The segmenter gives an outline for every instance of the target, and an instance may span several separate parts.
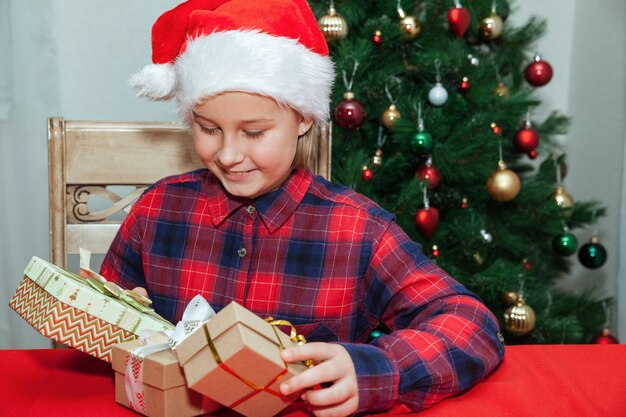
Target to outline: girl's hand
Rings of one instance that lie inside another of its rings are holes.
[[[308,343],[304,345],[286,349],[281,352],[282,359],[286,362],[304,361],[310,359],[314,360],[316,365],[302,373],[291,378],[280,385],[280,391],[284,396],[300,390],[305,390],[301,397],[304,401],[308,403],[313,414],[318,417],[338,417],[349,416],[357,410],[359,401],[356,372],[351,357],[345,348],[341,345],[328,343]],[[310,389],[323,383],[331,383],[330,386],[315,390]]]
[[[132,291],[137,293],[143,296],[144,297],[148,298],[148,294],[146,289],[142,287],[136,287],[132,289]]]

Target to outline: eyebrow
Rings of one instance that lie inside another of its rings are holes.
[[[192,111],[193,118],[195,119],[197,118],[205,120],[210,122],[211,120],[203,116],[202,116],[195,112],[197,111]]]
[[[269,118],[260,118],[256,119],[246,119],[240,120],[240,122],[245,124],[249,123],[264,122],[273,122],[276,120]],[[204,120],[208,122],[213,122],[212,120],[206,117],[200,115],[194,111],[192,113],[194,118],[198,118]]]

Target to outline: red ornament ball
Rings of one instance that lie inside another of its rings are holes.
[[[529,158],[533,160],[537,158],[538,156],[538,152],[534,149],[528,152],[528,154]]]
[[[497,135],[501,135],[502,133],[502,128],[499,126],[494,122],[492,122],[490,126],[493,133]]]
[[[467,209],[469,207],[469,203],[467,198],[463,196],[460,207],[463,209]]]
[[[441,176],[439,171],[436,167],[431,164],[427,163],[419,167],[416,171],[415,175],[418,180],[422,180],[426,182],[428,189],[434,189],[438,187],[441,180]]]
[[[470,85],[469,78],[467,77],[463,77],[459,87],[459,91],[462,93],[466,93],[470,89]]]
[[[380,30],[376,30],[374,34],[371,39],[373,44],[379,46],[377,45],[381,45],[383,40],[382,37],[382,33]]]
[[[373,170],[372,170],[367,167],[363,167],[362,174],[362,179],[366,181],[369,181],[373,179],[374,174]]]
[[[527,65],[524,72],[525,78],[529,84],[538,87],[545,85],[550,81],[553,75],[553,70],[550,64],[537,56],[533,62]]]
[[[431,255],[432,253],[432,257],[437,258],[441,255],[440,251],[437,245],[433,245]]]
[[[514,138],[514,144],[517,150],[521,152],[529,152],[537,148],[539,144],[539,134],[534,128],[530,127],[530,128],[525,127],[520,129],[515,133]]]
[[[470,24],[471,18],[470,12],[466,8],[460,7],[453,7],[448,10],[447,17],[449,26],[453,33],[458,37],[463,37]]]
[[[351,130],[359,128],[363,123],[366,117],[366,112],[360,102],[354,99],[354,95],[351,91],[344,94],[344,99],[339,103],[335,109],[335,120],[340,127]]]
[[[595,336],[594,336],[590,342],[592,344],[619,344],[619,343],[618,339],[613,336],[608,328],[604,328],[600,333]]]
[[[439,218],[439,214],[438,210],[434,207],[426,207],[418,210],[415,216],[416,227],[422,236],[427,239],[430,239],[436,228],[438,224]]]

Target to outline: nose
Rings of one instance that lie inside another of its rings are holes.
[[[242,162],[245,158],[244,144],[236,134],[225,133],[223,137],[222,143],[217,155],[218,160],[221,165],[228,168],[235,166]]]

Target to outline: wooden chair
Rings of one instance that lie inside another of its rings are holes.
[[[107,122],[99,121],[68,121],[58,117],[48,119],[50,250],[51,262],[63,268],[68,268],[68,255],[77,254],[80,246],[88,249],[94,254],[105,254],[123,219],[125,211],[147,186],[166,176],[196,169],[202,166],[195,153],[189,130],[172,123]],[[331,124],[314,132],[320,138],[316,158],[310,167],[312,171],[330,179]],[[98,202],[106,207],[94,211]],[[118,189],[129,190],[126,194],[120,193]]]

